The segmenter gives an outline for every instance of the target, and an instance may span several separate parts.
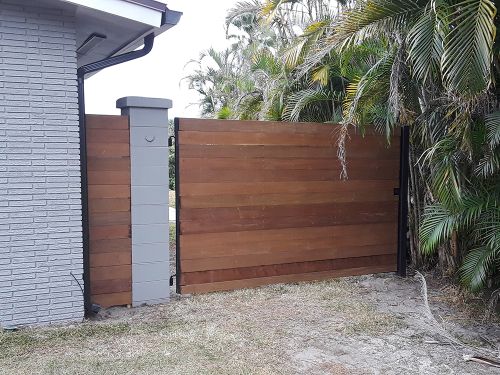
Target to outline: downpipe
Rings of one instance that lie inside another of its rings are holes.
[[[85,75],[113,66],[145,56],[152,50],[155,36],[152,32],[144,38],[144,45],[142,49],[125,53],[120,55],[108,58],[82,66],[77,71],[79,118],[80,156],[81,187],[82,225],[83,259],[84,310],[87,317],[93,313],[90,295],[90,267],[89,244],[89,224],[88,191],[87,154],[87,149],[85,111],[85,86],[84,81]]]

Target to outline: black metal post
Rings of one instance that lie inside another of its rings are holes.
[[[409,171],[409,126],[401,126],[400,149],[399,195],[398,220],[398,239],[397,262],[397,274],[402,277],[406,277],[408,243],[407,239],[408,225],[408,193]]]
[[[89,230],[88,207],[88,186],[86,134],[85,111],[84,77],[82,74],[82,76],[78,75],[77,83],[78,93],[79,115],[80,158],[81,184],[82,227],[83,262],[83,282],[84,286],[83,291],[85,316],[88,316],[91,310],[90,299],[90,284],[89,279],[90,275],[89,242]]]
[[[180,284],[181,274],[180,249],[180,204],[181,204],[180,200],[179,165],[179,135],[178,137],[179,129],[179,118],[174,118],[174,125],[175,155],[175,185],[176,207],[176,269],[176,293],[180,294],[181,292]]]

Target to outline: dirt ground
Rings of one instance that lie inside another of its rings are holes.
[[[450,345],[436,330],[432,322],[426,315],[419,282],[416,278],[400,279],[391,274],[347,278],[323,282],[268,286],[262,288],[171,299],[171,303],[132,309],[114,308],[104,311],[93,321],[68,327],[27,329],[12,333],[0,333],[0,373],[5,374],[479,374],[497,374],[500,370],[480,364],[464,361],[463,355],[473,353],[460,345]],[[500,345],[500,325],[496,322],[482,324],[470,318],[472,312],[456,308],[458,295],[452,287],[441,287],[431,280],[429,284],[429,301],[434,314],[452,335],[464,343],[491,353]]]

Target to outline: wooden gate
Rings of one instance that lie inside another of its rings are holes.
[[[175,129],[177,176],[177,293],[195,293],[242,288],[274,283],[321,279],[340,276],[396,271],[398,199],[394,192],[399,185],[399,139],[395,136],[389,149],[384,137],[370,133],[364,137],[352,133],[347,143],[348,180],[340,180],[341,166],[337,157],[337,125],[189,119],[176,119]]]
[[[132,303],[131,292],[132,272],[131,268],[132,258],[131,231],[131,204],[129,126],[128,117],[124,116],[86,115],[87,141],[87,157],[89,213],[89,236],[90,284],[91,302],[106,307],[116,305],[126,305]]]

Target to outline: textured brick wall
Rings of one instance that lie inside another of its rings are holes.
[[[19,0],[0,0],[0,325],[11,324],[21,325],[80,320],[83,314],[83,296],[71,273],[82,283],[82,258],[78,118],[74,19],[72,14],[40,7],[37,1]]]

